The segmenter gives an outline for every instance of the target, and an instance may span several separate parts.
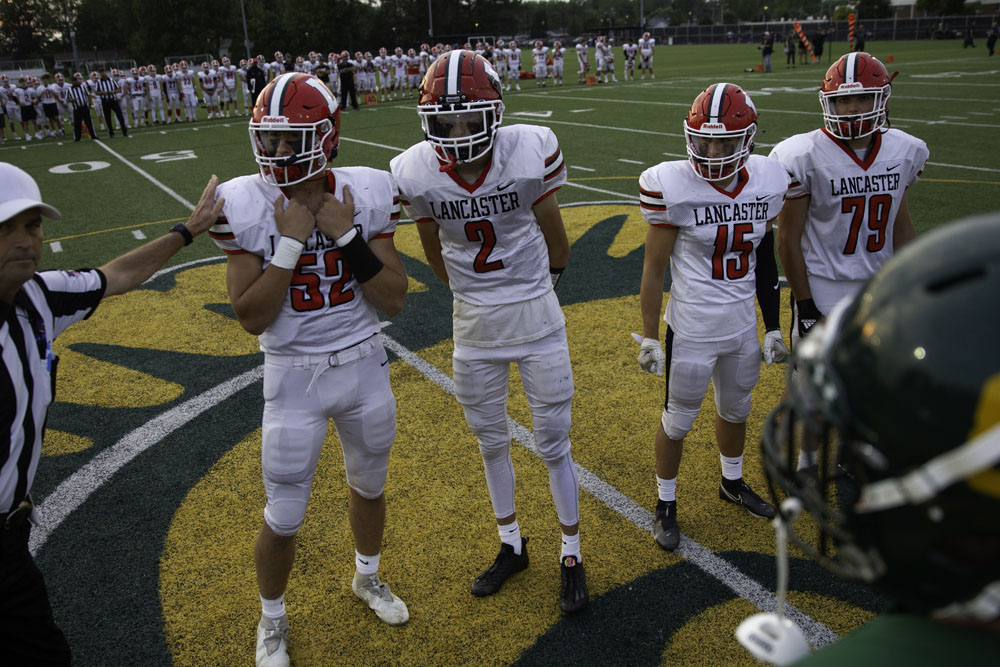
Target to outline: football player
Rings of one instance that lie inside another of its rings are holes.
[[[407,60],[402,48],[397,46],[390,58],[393,69],[394,77],[393,84],[394,98],[397,92],[400,98],[403,99],[407,84],[406,72]]]
[[[770,155],[782,163],[792,179],[788,200],[779,220],[777,239],[778,253],[791,290],[793,317],[791,340],[793,346],[844,297],[852,294],[885,263],[892,254],[915,237],[906,192],[917,180],[929,156],[925,142],[900,130],[888,128],[888,104],[892,79],[882,62],[867,53],[856,52],[841,57],[826,72],[819,95],[825,127],[788,138],[775,146]],[[806,469],[816,464],[813,452],[803,451],[800,463]]]
[[[651,79],[656,79],[653,70],[653,59],[655,48],[655,39],[652,38],[649,32],[645,32],[642,37],[638,41],[638,47],[640,59],[640,78],[645,79],[647,70]]]
[[[301,73],[286,73],[273,80],[259,94],[250,125],[251,145],[260,173],[232,179],[217,188],[227,204],[210,234],[227,256],[227,288],[236,318],[247,331],[258,336],[265,357],[262,468],[266,499],[263,524],[254,550],[263,613],[257,630],[257,665],[287,665],[288,620],[283,599],[294,556],[295,536],[304,520],[312,482],[329,421],[333,420],[342,447],[349,493],[348,517],[353,532],[356,555],[352,589],[384,622],[398,626],[409,619],[406,605],[378,576],[385,511],[385,486],[389,455],[396,433],[396,408],[376,308],[392,317],[402,309],[408,281],[392,239],[400,212],[396,187],[388,173],[364,167],[327,168],[338,150],[341,112],[333,95],[317,77]]]
[[[163,98],[163,84],[165,77],[157,73],[156,67],[153,63],[146,66],[146,80],[147,92],[152,119],[154,124],[162,124],[166,123]],[[159,118],[157,121],[157,110],[159,113]]]
[[[714,388],[716,409],[715,432],[723,475],[718,490],[720,499],[742,506],[755,516],[772,519],[775,510],[747,485],[742,475],[746,422],[751,410],[751,393],[759,378],[762,347],[757,339],[754,300],[756,291],[767,331],[763,352],[768,363],[786,356],[778,319],[777,271],[770,224],[780,212],[789,180],[780,163],[752,154],[758,117],[751,98],[737,85],[717,82],[696,97],[684,123],[688,160],[666,161],[643,172],[639,179],[641,212],[648,225],[640,295],[643,335],[638,361],[643,370],[667,375],[665,407],[655,434],[655,463],[658,498],[653,535],[658,546],[672,552],[681,541],[677,520],[676,487],[684,440],[700,410],[710,381]],[[658,340],[664,278],[668,264],[671,272],[671,295],[662,318],[666,323],[665,356]]]
[[[131,112],[131,127],[141,127],[145,125],[146,89],[145,73],[140,73],[138,69],[134,67],[129,70],[129,75],[125,80],[125,84],[130,102],[126,109]]]
[[[790,395],[766,420],[762,441],[763,462],[776,503],[781,501],[779,488],[798,501],[779,505],[786,526],[794,520],[796,504],[814,518],[820,539],[814,542],[806,532],[786,531],[801,550],[841,577],[866,582],[891,599],[894,609],[822,650],[809,664],[845,665],[871,662],[873,646],[894,664],[952,663],[965,665],[989,664],[1000,650],[998,584],[1000,580],[1000,496],[996,482],[1000,473],[1000,350],[993,337],[998,324],[995,305],[1000,288],[1000,216],[994,215],[943,225],[921,237],[889,261],[870,280],[834,308],[793,351],[801,380],[789,383]],[[819,451],[818,477],[797,470],[796,450]]]
[[[610,48],[605,41],[605,36],[597,36],[595,44],[595,55],[597,66],[596,70],[599,83],[601,80],[603,74],[603,83],[609,83],[609,76],[608,57],[610,54]]]
[[[542,87],[546,86],[547,72],[548,49],[541,40],[536,40],[532,54],[534,66],[534,74],[536,82],[536,87]]]
[[[519,83],[521,62],[521,51],[515,40],[511,39],[508,43],[507,59],[508,75],[506,90],[511,90],[511,83],[513,83],[516,90],[521,91]]]
[[[634,80],[634,73],[635,59],[638,51],[638,47],[636,43],[627,37],[623,44],[624,66],[624,81]]]
[[[197,120],[197,108],[198,102],[195,87],[195,80],[194,71],[190,69],[186,61],[181,60],[179,64],[179,68],[176,74],[179,81],[181,94],[186,116],[186,122],[192,122]]]
[[[221,65],[217,69],[218,75],[221,80],[221,85],[219,89],[220,112],[224,109],[226,118],[230,118],[236,110],[237,94],[236,89],[238,76],[237,71],[237,67],[233,65],[229,57],[223,56]]]
[[[566,50],[562,45],[560,41],[555,41],[551,50],[552,72],[553,82],[555,86],[563,86],[564,56]]]
[[[586,82],[587,74],[590,68],[588,51],[588,47],[586,41],[581,41],[577,43],[575,48],[578,60],[578,83],[582,84]]]
[[[180,82],[177,73],[179,68],[175,65],[167,64],[165,68],[162,80],[166,95],[166,122],[170,122],[171,116],[173,116],[173,123],[179,123],[181,119],[180,86]]]
[[[21,125],[23,134],[27,140],[29,136],[26,126],[22,122],[20,112],[20,107],[16,93],[17,88],[11,84],[8,75],[4,74],[0,74],[0,101],[4,106],[7,118],[9,119],[11,132],[15,141],[19,139],[14,125],[15,121]]]
[[[580,560],[578,486],[569,437],[573,385],[564,318],[554,289],[569,257],[569,246],[555,193],[566,181],[565,163],[556,138],[551,129],[523,124],[500,129],[503,107],[500,77],[485,58],[467,50],[455,50],[436,59],[421,84],[418,111],[426,138],[392,160],[390,166],[410,217],[415,220],[427,260],[436,275],[450,287],[454,296],[454,341],[453,372],[457,397],[482,454],[488,489],[502,544],[494,563],[472,581],[471,592],[479,597],[496,593],[507,578],[528,567],[527,537],[522,539],[514,505],[514,481],[506,407],[509,365],[517,362],[532,412],[536,445],[549,473],[550,486],[562,531],[560,606],[566,614],[581,610],[588,601],[584,570]]]
[[[392,86],[391,61],[386,47],[380,47],[378,56],[373,59],[376,67],[378,82],[377,80],[378,93],[381,101],[387,101],[390,95],[389,91]],[[395,91],[392,91],[392,97],[395,98]]]

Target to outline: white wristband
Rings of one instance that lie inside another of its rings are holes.
[[[358,232],[356,227],[352,227],[349,231],[344,234],[336,239],[335,240],[335,244],[339,247],[343,247],[349,244],[354,238]]]
[[[286,270],[294,270],[304,247],[304,244],[296,239],[288,236],[282,236],[278,243],[270,264]]]

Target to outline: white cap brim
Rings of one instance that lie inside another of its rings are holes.
[[[42,215],[55,220],[60,220],[62,216],[60,212],[52,206],[36,200],[22,198],[10,200],[0,203],[0,221],[6,221],[25,211],[36,207],[41,210]]]

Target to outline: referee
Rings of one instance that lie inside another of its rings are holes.
[[[121,294],[141,284],[195,236],[211,227],[220,213],[225,200],[213,202],[217,180],[213,174],[190,218],[164,235],[94,270],[37,272],[43,239],[42,216],[60,220],[60,211],[42,202],[39,189],[30,175],[11,164],[0,162],[0,363],[0,591],[0,654],[5,665],[69,665],[72,659],[68,642],[55,624],[44,581],[29,551],[30,524],[36,522],[30,490],[40,455],[47,408],[53,398],[58,360],[51,342],[70,325],[90,316],[104,296]]]
[[[128,137],[128,130],[118,98],[120,90],[117,82],[109,78],[105,69],[102,67],[98,69],[99,77],[96,83],[95,90],[101,99],[103,112],[110,137],[114,137],[112,117],[112,110],[116,116],[124,136]]]
[[[73,122],[74,142],[80,142],[82,125],[86,125],[87,130],[93,141],[98,138],[93,123],[91,112],[91,96],[89,88],[84,82],[80,73],[74,73],[72,83],[67,96],[73,106]]]

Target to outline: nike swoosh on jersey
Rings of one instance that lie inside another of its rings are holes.
[[[901,165],[899,164],[888,167],[886,169],[887,172],[892,171]]]
[[[756,201],[760,201],[767,198],[769,196],[767,195],[758,195],[760,196],[756,196]]]
[[[506,189],[513,185],[516,181],[512,180],[508,182],[503,184],[498,185],[497,190],[497,191],[501,191]]]

